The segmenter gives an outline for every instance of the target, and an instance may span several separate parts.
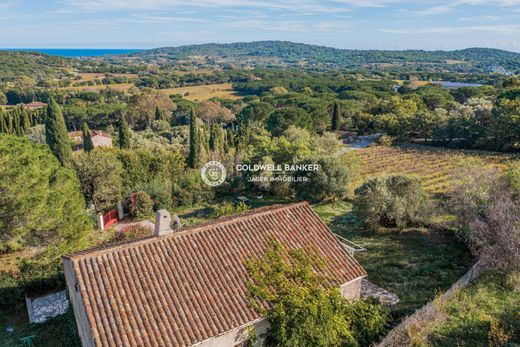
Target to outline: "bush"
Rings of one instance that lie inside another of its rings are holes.
[[[128,205],[129,211],[131,216],[138,219],[145,218],[151,215],[153,212],[154,201],[152,199],[146,192],[142,191],[138,191],[131,194],[129,198]]]
[[[473,254],[480,258],[481,262],[494,268],[505,271],[520,270],[520,203],[515,200],[510,184],[495,170],[488,170],[480,167],[477,171],[463,177],[462,183],[453,190],[451,204],[453,211],[458,216],[458,225],[464,234],[464,238]]]
[[[225,203],[219,206],[214,207],[212,213],[212,217],[216,218],[224,216],[228,216],[241,213],[249,210],[250,208],[249,206],[242,202],[238,203],[240,204]]]
[[[381,304],[372,300],[361,300],[350,303],[348,306],[346,314],[351,324],[351,328],[355,339],[359,344],[361,346],[369,346],[381,336],[385,332],[388,319],[388,311],[383,308]]]
[[[22,290],[19,286],[18,279],[12,274],[1,270],[0,275],[0,308],[4,307],[6,308],[16,304],[16,303],[23,302],[23,296]]]
[[[140,224],[133,224],[124,227],[119,230],[115,232],[113,241],[127,241],[141,238],[152,235],[152,228],[148,226]]]
[[[349,173],[348,169],[340,160],[329,157],[323,157],[316,159],[309,159],[298,163],[297,165],[318,165],[317,171],[306,171],[300,170],[292,172],[295,179],[302,178],[306,180],[302,182],[298,181],[291,182],[291,186],[294,190],[298,199],[302,200],[319,201],[341,199],[346,197],[348,193]]]
[[[378,144],[384,146],[388,146],[388,147],[392,146],[393,142],[393,138],[391,136],[384,134],[380,136],[377,141]]]
[[[154,210],[165,209],[171,209],[173,205],[172,194],[172,185],[171,181],[166,178],[161,177],[157,177],[143,187],[143,190],[150,195],[154,202]]]
[[[20,286],[30,291],[40,292],[52,289],[61,288],[65,287],[65,279],[63,271],[63,266],[59,257],[45,255],[41,255],[34,258],[24,259],[20,262],[19,268],[20,272]]]
[[[426,222],[430,208],[429,198],[427,194],[423,189],[419,180],[403,175],[395,175],[393,176],[386,176],[370,179],[355,191],[354,209],[358,217],[368,229],[375,230],[381,226],[403,228],[409,226],[422,224]]]
[[[208,200],[213,198],[214,192],[212,188],[203,182],[198,171],[191,171],[182,177],[173,187],[172,199],[175,205],[191,205],[199,202]]]

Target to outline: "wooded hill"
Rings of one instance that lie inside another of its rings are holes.
[[[486,69],[492,66],[500,66],[511,71],[520,71],[520,53],[511,52],[497,49],[479,48],[473,48],[451,51],[435,51],[413,50],[398,51],[394,50],[360,50],[342,49],[298,43],[287,41],[259,41],[255,42],[242,42],[226,44],[219,44],[213,43],[160,48],[138,52],[130,54],[131,56],[149,59],[159,58],[178,59],[187,59],[201,56],[232,61],[247,61],[251,64],[265,63],[265,61],[255,61],[250,58],[266,58],[276,61],[292,64],[304,61],[312,65],[328,65],[351,68],[357,68],[373,64],[403,64],[426,63],[453,65],[468,65],[473,68]]]

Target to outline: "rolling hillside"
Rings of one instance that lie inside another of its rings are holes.
[[[312,65],[318,64],[342,67],[360,67],[372,64],[411,64],[424,63],[455,65],[469,65],[475,68],[486,69],[492,66],[500,66],[509,70],[520,71],[520,53],[516,53],[497,49],[479,48],[471,48],[453,51],[434,51],[412,50],[399,51],[389,50],[359,50],[341,49],[283,41],[258,41],[256,42],[242,42],[226,44],[220,44],[210,43],[206,44],[159,48],[131,54],[131,56],[147,59],[155,59],[159,58],[176,60],[193,59],[204,57],[209,57],[214,60],[222,60],[238,62],[248,62],[252,64],[265,64],[265,60],[290,64],[305,62]],[[264,58],[259,61],[252,58]]]

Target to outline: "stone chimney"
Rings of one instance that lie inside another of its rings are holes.
[[[166,210],[165,209],[161,209],[156,212],[154,235],[155,236],[160,236],[168,234],[174,231],[172,229],[171,226],[171,217],[170,213]]]

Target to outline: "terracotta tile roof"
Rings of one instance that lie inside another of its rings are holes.
[[[261,317],[247,304],[245,284],[248,278],[243,261],[253,255],[262,256],[267,240],[273,237],[290,248],[312,247],[318,250],[328,262],[323,274],[336,286],[366,275],[365,271],[353,257],[346,252],[328,228],[307,203],[256,209],[244,214],[181,230],[165,236],[148,238],[80,252],[64,257],[71,261],[96,346],[188,346],[222,334]]]

